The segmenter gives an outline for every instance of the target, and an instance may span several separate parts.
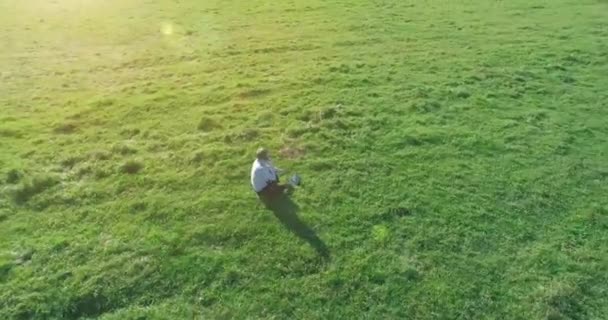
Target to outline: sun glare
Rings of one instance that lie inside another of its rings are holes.
[[[161,33],[165,35],[169,35],[173,34],[173,26],[171,23],[165,22],[161,25]]]

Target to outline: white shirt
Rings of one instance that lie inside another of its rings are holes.
[[[269,182],[277,181],[278,179],[277,169],[275,168],[269,160],[264,160],[256,159],[253,163],[251,171],[251,183],[253,188],[256,192],[260,192],[267,186]]]

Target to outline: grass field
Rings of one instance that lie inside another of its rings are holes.
[[[592,319],[608,319],[608,2],[601,0],[422,0],[291,0],[285,1],[1,0],[0,5],[0,319]],[[271,148],[276,164],[302,176],[304,184],[293,194],[289,221],[278,218],[260,204],[249,186],[249,171],[257,146]]]

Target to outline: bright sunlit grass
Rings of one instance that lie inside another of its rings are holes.
[[[598,0],[512,1],[316,1],[183,1],[0,0],[0,319],[601,319],[607,319],[608,247],[608,185],[606,113],[608,94],[608,4]],[[268,211],[259,203],[248,182],[252,157],[260,144],[270,149],[278,166],[301,175],[303,183],[284,208],[294,214],[285,216]]]

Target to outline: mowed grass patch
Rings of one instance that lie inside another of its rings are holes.
[[[608,93],[608,4],[600,0],[512,1],[293,1],[289,2],[239,1],[20,1],[10,0],[0,3],[0,281],[0,319],[178,319],[267,318],[343,319],[376,318],[445,319],[607,319],[608,258],[605,233],[608,229],[606,104]],[[279,211],[266,210],[249,186],[249,171],[257,147],[269,147],[277,165],[301,176],[304,183]]]

